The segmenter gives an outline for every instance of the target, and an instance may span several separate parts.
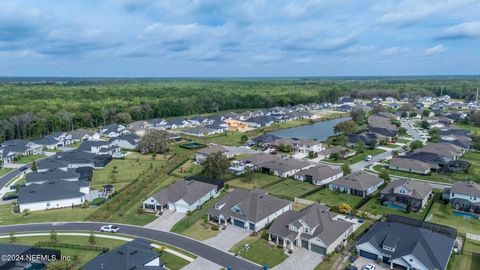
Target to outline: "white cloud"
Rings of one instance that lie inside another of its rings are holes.
[[[456,25],[447,28],[442,31],[439,37],[445,39],[466,38],[480,38],[480,21],[473,21],[469,22],[466,22]]]
[[[431,56],[440,54],[447,51],[448,49],[449,48],[445,46],[441,44],[430,48],[425,49],[423,53],[423,55],[427,56]]]
[[[393,47],[387,48],[382,51],[382,54],[388,56],[389,56],[406,53],[410,51],[411,50],[407,47],[401,47],[395,46]]]

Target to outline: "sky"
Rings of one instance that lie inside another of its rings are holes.
[[[0,0],[0,76],[151,77],[255,77],[290,76],[367,76],[410,75],[480,75],[480,1],[474,0],[226,0]]]

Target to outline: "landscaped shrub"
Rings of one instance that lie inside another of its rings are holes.
[[[92,205],[97,206],[101,205],[106,202],[106,199],[102,197],[100,197],[95,199],[89,204]]]

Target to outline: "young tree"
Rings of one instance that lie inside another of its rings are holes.
[[[37,172],[37,167],[35,159],[32,163],[31,168],[31,169],[33,172]]]
[[[56,243],[58,241],[58,237],[56,232],[53,230],[51,230],[50,233],[50,239],[52,243]]]
[[[344,163],[341,168],[345,176],[346,175],[351,173],[351,169],[349,165],[346,163]]]
[[[389,172],[383,171],[381,172],[380,172],[378,176],[382,179],[388,182],[391,180],[390,175],[387,173]]]
[[[429,128],[429,124],[427,120],[422,120],[421,123],[421,127],[424,129],[428,129]]]
[[[423,143],[421,141],[415,140],[416,141],[412,141],[409,146],[412,151],[423,147]]]
[[[424,111],[423,109],[422,116],[425,117],[429,117],[430,113],[431,112],[427,109],[425,109]]]
[[[205,175],[213,178],[222,179],[224,176],[227,170],[230,165],[230,161],[228,159],[223,153],[219,152],[215,152],[208,155],[205,160],[203,164],[204,172]]]
[[[337,161],[340,159],[340,155],[337,151],[336,153],[332,153],[329,158],[334,160]]]
[[[360,142],[357,142],[355,146],[355,151],[358,153],[356,154],[363,153],[365,151],[366,147],[365,143],[362,141],[358,141]]]
[[[90,245],[95,245],[96,243],[96,238],[93,232],[94,231],[91,231],[89,237],[88,242],[89,240]]]
[[[249,138],[248,137],[246,134],[243,134],[241,137],[241,142],[245,142],[248,141]]]
[[[368,116],[366,112],[364,110],[360,109],[354,109],[356,110],[352,110],[350,114],[352,118],[353,121],[359,125],[365,124],[367,122]]]
[[[348,121],[340,122],[334,126],[334,131],[337,135],[339,133],[346,134],[354,134],[358,131],[358,127],[356,123],[354,121],[350,120]]]
[[[252,181],[254,177],[254,172],[251,168],[247,167],[248,168],[245,168],[244,176],[248,181]]]
[[[437,128],[432,128],[434,129],[430,130],[429,135],[430,133],[430,141],[436,143],[438,143],[440,140],[440,130]]]
[[[16,238],[13,232],[14,231],[10,231],[10,233],[9,237],[10,243],[12,243],[16,242]]]
[[[349,214],[351,213],[352,209],[352,208],[349,204],[345,203],[340,203],[342,204],[338,205],[338,210],[340,213]]]

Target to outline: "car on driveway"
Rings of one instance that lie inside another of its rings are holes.
[[[364,266],[363,269],[364,270],[373,270],[377,267],[376,266],[372,264],[368,264]]]
[[[102,226],[100,229],[101,232],[110,232],[115,233],[119,231],[119,226],[113,225],[104,225],[106,226]]]

